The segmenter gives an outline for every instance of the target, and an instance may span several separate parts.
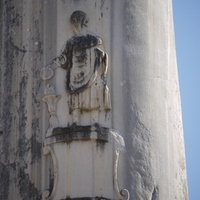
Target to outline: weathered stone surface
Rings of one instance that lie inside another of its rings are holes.
[[[0,137],[0,150],[1,174],[0,199],[37,199],[41,199],[42,187],[41,174],[43,174],[42,169],[42,122],[42,107],[41,96],[42,98],[41,82],[38,68],[43,65],[44,51],[44,41],[43,37],[44,31],[44,23],[43,19],[45,11],[43,6],[45,2],[35,1],[15,1],[9,0],[0,2],[0,13],[1,17],[0,27],[1,41],[0,43],[1,47],[0,66],[1,64],[0,79],[0,116],[3,133]],[[54,6],[52,1],[50,7]]]
[[[44,95],[45,84],[40,78],[40,70],[53,60],[59,53],[66,41],[73,36],[69,20],[71,13],[76,10],[81,10],[88,14],[90,21],[89,31],[102,39],[105,50],[108,54],[109,66],[107,77],[111,96],[112,110],[108,113],[100,113],[99,117],[101,126],[118,130],[125,140],[125,152],[121,155],[118,168],[118,178],[120,182],[120,188],[127,188],[131,195],[130,199],[142,200],[147,199],[155,200],[162,199],[187,199],[187,188],[183,138],[180,105],[178,80],[176,63],[171,0],[157,0],[153,2],[146,0],[117,0],[113,1],[105,0],[81,0],[64,0],[60,1],[52,0],[37,1],[33,0],[1,0],[0,5],[0,66],[0,132],[0,199],[10,200],[15,199],[42,199],[42,192],[47,188],[52,188],[54,179],[51,158],[42,154],[42,144],[49,126],[49,117],[48,110],[42,99]],[[57,113],[60,126],[68,126],[72,120],[67,107],[68,96],[65,87],[66,74],[64,69],[56,69],[52,82],[58,95],[62,95],[57,105]],[[91,113],[84,113],[81,117],[80,121],[82,125],[89,125],[91,118]],[[113,161],[107,160],[105,162],[113,165]],[[116,194],[113,193],[113,199],[117,199]],[[104,187],[114,187],[108,184]],[[77,195],[80,190],[76,187]]]

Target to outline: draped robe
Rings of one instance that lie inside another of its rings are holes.
[[[111,109],[110,95],[108,87],[102,77],[104,77],[107,70],[107,64],[104,59],[107,59],[107,54],[97,47],[102,44],[102,40],[98,37],[90,35],[83,35],[81,36],[75,36],[68,40],[64,46],[61,52],[60,56],[55,59],[54,62],[61,67],[67,70],[66,77],[66,90],[69,94],[69,106],[70,114],[74,109],[79,109],[83,111],[96,110],[107,110]]]

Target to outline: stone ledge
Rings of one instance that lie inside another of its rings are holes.
[[[112,199],[108,199],[103,197],[84,197],[80,198],[70,198],[60,199],[63,200],[110,200]]]
[[[58,127],[53,129],[52,135],[46,138],[45,140],[45,144],[48,145],[53,143],[66,142],[70,142],[79,140],[83,141],[92,140],[96,140],[100,142],[108,142],[109,128],[101,127],[100,125],[96,124],[93,126],[78,126],[62,127]]]
[[[102,125],[96,124],[92,126],[91,125],[83,126],[78,126],[74,125],[67,127],[57,127],[53,129],[52,137],[54,135],[56,135],[66,133],[67,133],[71,132],[70,133],[74,132],[72,133],[79,132],[94,132],[94,131],[104,135],[105,134],[109,132],[109,128],[104,127],[100,126]]]

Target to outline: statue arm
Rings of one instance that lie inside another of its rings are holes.
[[[105,77],[106,77],[107,72],[108,68],[108,54],[106,53],[102,50],[98,48],[96,48],[96,52],[98,57],[101,59],[102,65],[102,69],[103,71],[102,76]]]
[[[59,67],[60,67],[64,64],[66,60],[65,56],[61,54],[60,56],[53,59],[53,63],[54,63]]]
[[[61,51],[60,55],[58,57],[54,58],[52,62],[54,63],[59,67],[66,69],[68,68],[68,59],[69,53],[68,48],[68,44],[65,44],[62,50]]]
[[[69,56],[70,58],[69,49],[66,48],[70,45],[68,45],[66,44],[62,50],[60,56],[57,57],[53,59],[51,63],[47,65],[43,68],[41,70],[40,74],[40,78],[43,80],[48,80],[53,77],[54,73],[54,70],[57,68],[55,67],[60,67],[67,70],[70,65],[69,60],[70,62]]]
[[[106,53],[104,53],[104,55],[102,59],[103,63],[103,75],[102,73],[103,77],[106,77],[107,72],[108,68],[108,54]]]
[[[106,53],[102,50],[98,48],[96,48],[96,52],[97,56],[100,60],[100,61],[102,68],[102,72],[101,76],[104,83],[105,85],[107,81],[107,76],[106,78],[108,67],[108,54]]]

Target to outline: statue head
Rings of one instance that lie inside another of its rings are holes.
[[[87,27],[88,19],[86,13],[83,12],[78,10],[79,11],[74,11],[71,16],[70,19],[71,25],[72,23],[72,28],[73,30],[76,34],[81,33],[82,29],[86,27]]]

